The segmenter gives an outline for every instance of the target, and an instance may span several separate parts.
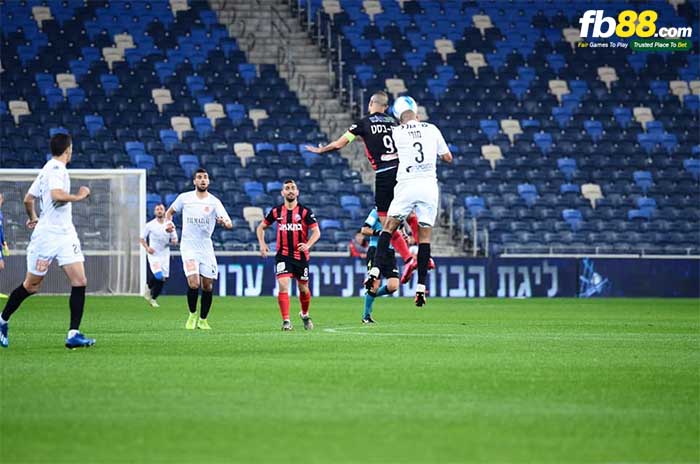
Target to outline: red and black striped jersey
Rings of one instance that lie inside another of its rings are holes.
[[[277,224],[277,255],[301,261],[308,261],[308,251],[303,253],[298,250],[298,244],[307,242],[309,229],[319,227],[314,214],[310,209],[298,203],[293,209],[288,209],[283,203],[271,209],[263,221],[269,226],[273,224]]]
[[[356,121],[348,130],[344,136],[351,142],[357,137],[361,137],[365,145],[365,149],[366,155],[372,166],[373,170],[380,172],[397,168],[398,164],[398,155],[392,137],[392,129],[397,125],[397,121],[391,116],[383,113],[373,113]]]

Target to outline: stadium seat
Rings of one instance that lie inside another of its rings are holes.
[[[581,191],[582,195],[585,199],[589,200],[593,209],[595,209],[598,201],[604,198],[602,192],[600,185],[592,183],[588,183],[581,186]]]
[[[562,212],[562,218],[570,227],[572,231],[577,231],[581,228],[583,221],[583,217],[580,211],[575,209],[564,209]]]
[[[651,172],[647,171],[635,171],[633,174],[633,178],[636,185],[641,189],[645,195],[653,185],[653,180]]]
[[[25,101],[17,100],[13,100],[9,102],[9,106],[10,112],[13,117],[15,121],[15,124],[19,125],[19,120],[20,116],[29,115],[31,114],[28,103]]]
[[[700,180],[700,159],[685,159],[683,162],[684,169],[690,173],[694,179],[696,181]]]
[[[532,207],[535,205],[538,195],[537,190],[535,185],[531,184],[519,184],[517,188],[518,192],[520,196],[525,202],[528,207]]]
[[[267,119],[269,117],[265,109],[250,109],[248,115],[248,116],[253,122],[257,129],[260,125],[260,121]]]
[[[560,104],[562,101],[562,97],[571,93],[565,80],[549,80],[549,89],[551,93],[555,96]]]
[[[253,206],[247,206],[243,208],[243,217],[248,223],[251,231],[254,231],[258,224],[263,220],[265,216],[262,208]]]
[[[489,161],[492,170],[495,170],[497,161],[503,160],[501,149],[498,145],[483,145],[481,148],[481,153],[483,158]]]
[[[511,146],[513,146],[517,135],[524,134],[517,119],[504,119],[500,121],[502,132],[507,135],[511,143]]]
[[[619,79],[617,74],[615,68],[608,66],[598,67],[598,78],[607,86],[608,92],[612,92],[612,84],[618,81]]]
[[[174,103],[171,94],[170,90],[166,88],[158,88],[152,90],[152,98],[154,102],[157,106],[160,113],[163,113],[164,105]]]
[[[185,172],[186,177],[192,178],[194,171],[200,167],[199,161],[196,155],[188,154],[182,154],[184,155],[179,155],[178,160],[180,165]]]
[[[192,131],[193,129],[189,118],[184,116],[175,116],[170,118],[172,128],[177,134],[180,141],[183,139],[183,134],[188,131]]]
[[[248,159],[255,157],[255,152],[252,144],[248,143],[235,143],[234,146],[234,152],[238,158],[240,158],[242,166],[246,167]]]
[[[483,54],[478,52],[471,52],[465,54],[465,58],[466,62],[472,69],[477,78],[479,74],[479,69],[488,65]]]
[[[207,117],[210,121],[212,127],[215,128],[217,119],[226,118],[223,107],[220,103],[212,102],[204,105],[204,110]]]

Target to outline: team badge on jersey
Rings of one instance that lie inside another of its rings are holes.
[[[210,209],[208,206],[204,206],[203,210],[205,213],[209,213]]]

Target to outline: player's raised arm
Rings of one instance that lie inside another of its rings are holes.
[[[315,147],[310,145],[306,145],[305,148],[309,151],[314,153],[321,154],[326,152],[340,150],[351,142],[354,136],[348,132],[345,133],[335,141],[321,147]],[[352,137],[347,137],[349,133]]]

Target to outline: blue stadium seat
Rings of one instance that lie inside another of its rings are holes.
[[[633,174],[633,178],[636,185],[641,189],[645,195],[653,185],[653,178],[651,172],[647,171],[635,171]]]
[[[185,171],[185,175],[190,178],[193,176],[195,170],[197,170],[200,166],[199,161],[196,155],[188,154],[183,154],[178,156],[178,161],[181,167]]]
[[[683,163],[684,169],[690,173],[696,181],[700,180],[700,159],[694,159],[690,158],[684,160]]]

